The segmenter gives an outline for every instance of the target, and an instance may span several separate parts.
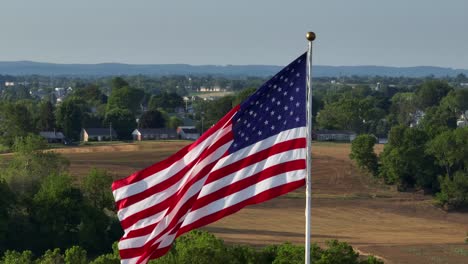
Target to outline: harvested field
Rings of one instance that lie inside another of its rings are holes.
[[[468,214],[456,213],[447,213],[434,206],[431,197],[418,193],[399,193],[393,188],[382,184],[357,170],[348,159],[350,144],[318,143],[313,145],[313,163],[312,240],[321,244],[326,240],[335,239],[348,242],[361,252],[380,256],[388,263],[468,263],[468,244],[463,243],[468,229]],[[294,192],[262,204],[248,207],[235,214],[210,225],[204,228],[231,243],[243,243],[257,246],[288,241],[295,243],[304,243],[304,198],[303,189]],[[124,144],[115,146],[91,147],[68,148],[59,152],[71,160],[71,172],[78,179],[93,167],[105,168],[114,173],[115,178],[125,177],[136,170],[141,169],[172,154],[191,142],[176,141],[172,142],[149,142],[138,144]],[[377,146],[377,151],[381,151],[381,146]]]

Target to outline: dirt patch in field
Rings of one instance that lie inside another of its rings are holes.
[[[73,153],[84,153],[105,152],[112,152],[133,151],[138,151],[141,147],[141,146],[134,144],[123,144],[119,145],[115,145],[97,146],[81,146],[77,147],[61,148],[47,150],[47,151],[64,154]]]
[[[354,247],[362,252],[381,256],[388,263],[468,263],[468,245],[463,243],[468,227],[468,214],[456,213],[448,213],[434,206],[431,197],[418,193],[399,193],[392,187],[387,186],[356,169],[349,159],[350,144],[319,144],[313,144],[312,186],[313,190],[312,209],[312,240],[320,244],[330,239],[337,239],[348,242]],[[304,243],[304,188],[261,204],[251,206],[204,228],[214,233],[229,243],[240,243],[260,246],[288,241],[295,243]],[[161,160],[175,152],[191,142],[150,142],[130,147],[123,146],[124,150],[112,149],[108,151],[68,152],[63,154],[71,160],[71,173],[79,177],[87,173],[91,167],[106,168],[118,178],[124,177],[135,171]],[[383,151],[380,145],[376,151]]]

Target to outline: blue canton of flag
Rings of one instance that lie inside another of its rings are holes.
[[[231,153],[262,140],[286,130],[299,127],[304,127],[306,123],[306,53],[304,53],[264,84],[250,97],[240,105],[240,109],[233,118],[233,125],[234,141],[229,150],[230,154]]]

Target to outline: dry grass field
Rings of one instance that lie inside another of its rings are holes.
[[[374,254],[384,259],[386,263],[468,263],[468,244],[463,243],[468,229],[468,214],[454,213],[447,213],[434,206],[431,197],[416,193],[399,193],[393,188],[383,185],[356,169],[348,158],[350,144],[313,143],[313,176],[312,227],[313,241],[322,244],[325,240],[336,239],[349,242],[356,249],[365,254]],[[303,243],[304,225],[304,195],[302,188],[285,196],[277,198],[265,203],[245,208],[239,212],[204,228],[231,243],[243,243],[257,246],[288,241],[295,243]],[[166,157],[189,143],[181,141],[172,142],[148,142],[144,143],[72,148],[57,150],[71,160],[71,172],[78,180],[93,167],[106,168],[118,178],[124,177],[135,171]],[[376,151],[382,151],[380,145]]]

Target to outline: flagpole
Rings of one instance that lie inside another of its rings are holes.
[[[307,32],[306,37],[308,41],[307,64],[307,84],[306,89],[307,97],[306,126],[307,147],[306,158],[306,171],[307,175],[306,180],[306,205],[305,216],[306,220],[305,227],[305,264],[310,264],[311,262],[310,258],[311,240],[311,183],[311,168],[312,134],[312,44],[316,37],[315,32]]]

